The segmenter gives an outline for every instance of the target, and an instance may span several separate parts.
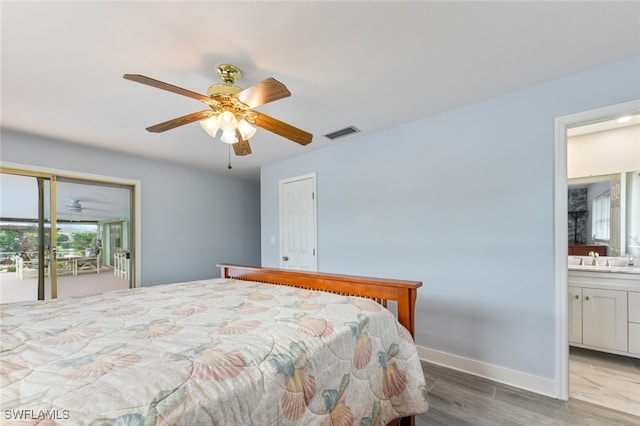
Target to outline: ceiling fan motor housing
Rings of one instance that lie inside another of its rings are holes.
[[[225,84],[214,84],[209,87],[207,93],[209,97],[216,101],[209,105],[216,115],[224,111],[230,111],[239,119],[243,118],[252,123],[255,123],[255,113],[250,110],[249,106],[243,103],[233,95],[235,95],[243,90],[243,89],[232,84],[223,83]]]
[[[82,207],[79,201],[80,200],[76,200],[72,199],[66,206],[70,211],[78,212],[82,211]]]
[[[231,96],[236,94],[243,90],[239,87],[231,84],[223,83],[225,84],[214,84],[209,87],[207,92],[208,96],[212,97],[223,96]]]

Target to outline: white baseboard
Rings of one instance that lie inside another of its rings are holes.
[[[419,356],[421,360],[477,376],[508,385],[554,398],[557,398],[556,393],[556,384],[554,380],[533,375],[467,358],[439,351],[421,346],[417,346]]]

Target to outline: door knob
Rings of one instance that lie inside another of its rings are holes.
[[[289,257],[287,256],[283,256],[283,261],[288,261],[289,259]]]

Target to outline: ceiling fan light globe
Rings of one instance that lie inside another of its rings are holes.
[[[233,113],[229,111],[224,111],[219,115],[218,120],[218,127],[224,131],[235,131],[237,124],[237,120]]]
[[[222,142],[229,144],[233,144],[238,142],[238,140],[235,134],[235,130],[224,130],[222,135],[221,138]]]
[[[215,115],[199,122],[201,126],[211,137],[215,138],[216,135],[218,130],[218,119]]]
[[[257,129],[246,121],[245,119],[241,119],[238,123],[237,127],[241,135],[243,140],[248,140],[256,133]]]

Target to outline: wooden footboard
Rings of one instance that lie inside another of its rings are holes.
[[[227,264],[217,264],[222,270],[222,277],[227,278],[293,286],[307,289],[324,291],[339,294],[371,298],[386,307],[388,301],[395,301],[397,305],[397,313],[398,321],[410,331],[413,337],[415,320],[414,311],[418,288],[423,284],[418,281],[395,280],[367,277],[311,272],[307,272]]]

